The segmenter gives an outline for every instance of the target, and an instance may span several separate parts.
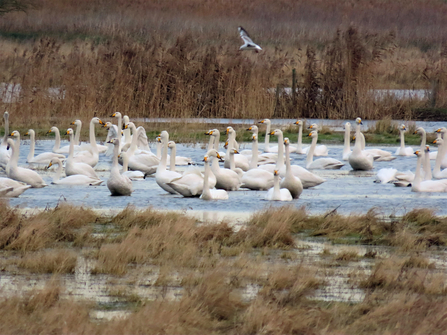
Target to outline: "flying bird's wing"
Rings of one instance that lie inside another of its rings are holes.
[[[239,26],[238,29],[240,33],[240,36],[245,43],[248,44],[254,44],[254,43],[251,38],[250,38],[248,34],[243,27]]]

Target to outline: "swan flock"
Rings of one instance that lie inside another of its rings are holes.
[[[70,126],[76,126],[76,132],[71,128],[61,131],[55,125],[47,132],[55,135],[55,143],[51,152],[34,153],[39,145],[35,131],[31,129],[22,136],[30,135],[30,146],[21,145],[21,134],[16,130],[9,132],[9,113],[5,111],[4,118],[5,135],[0,146],[0,166],[6,173],[0,180],[0,197],[17,197],[31,188],[55,187],[62,185],[73,187],[108,187],[112,196],[131,196],[135,189],[133,183],[152,182],[168,194],[178,197],[195,197],[205,200],[225,200],[231,198],[231,192],[242,190],[264,191],[266,201],[294,201],[308,190],[326,182],[324,170],[334,170],[369,171],[377,169],[376,182],[383,184],[392,182],[396,186],[411,186],[412,192],[447,192],[447,145],[445,140],[446,128],[435,129],[438,138],[432,143],[438,145],[438,151],[431,150],[427,145],[427,132],[419,126],[414,133],[421,135],[421,146],[415,151],[405,145],[404,133],[408,130],[404,124],[399,127],[400,146],[393,151],[366,148],[365,137],[361,130],[362,122],[361,118],[345,123],[343,154],[338,157],[333,156],[326,145],[317,145],[319,126],[314,123],[305,128],[302,120],[296,121],[298,142],[293,145],[278,127],[272,131],[271,120],[265,119],[247,129],[251,134],[251,149],[240,150],[235,129],[230,126],[223,130],[211,129],[205,134],[209,136],[208,148],[202,152],[200,161],[194,163],[190,157],[177,156],[175,142],[170,140],[168,131],[162,131],[156,139],[156,153],[152,153],[146,131],[142,126],[138,127],[127,117],[118,112],[110,116],[118,121],[116,125],[110,121],[105,123],[97,117],[91,119],[89,125],[89,143],[80,143],[81,120],[74,120]],[[409,157],[408,171],[399,172],[396,168],[380,168],[380,161],[392,161],[398,157]],[[97,142],[95,127],[107,127],[108,133],[103,145]],[[109,165],[110,174],[106,180],[100,179],[97,168],[99,162]],[[20,150],[25,150],[27,154],[26,165],[19,163]],[[227,134],[226,151],[221,151],[221,135]],[[303,135],[311,139],[311,146],[304,147],[302,142]],[[265,145],[258,143],[259,135],[265,130]],[[39,170],[52,175],[52,180],[45,181]],[[61,148],[61,138],[69,138],[69,144]],[[435,168],[432,173],[430,159],[436,159]],[[351,138],[356,142],[351,151]],[[275,142],[273,147],[269,141]]]

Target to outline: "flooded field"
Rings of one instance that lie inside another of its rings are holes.
[[[243,189],[229,193],[229,199],[225,201],[203,201],[197,198],[187,198],[166,193],[156,183],[154,178],[150,177],[142,181],[133,181],[134,191],[131,197],[111,197],[105,184],[108,176],[111,162],[109,157],[100,154],[100,161],[97,167],[98,174],[105,182],[100,186],[95,187],[50,185],[41,189],[30,189],[18,198],[9,200],[11,205],[23,208],[38,208],[53,207],[62,199],[76,205],[87,205],[93,208],[115,211],[123,208],[130,204],[139,208],[150,206],[159,209],[184,211],[199,215],[205,214],[205,218],[240,217],[244,218],[256,211],[271,206],[282,206],[282,203],[264,201],[265,191],[251,191]],[[320,213],[337,208],[338,213],[365,213],[375,206],[385,215],[393,214],[400,215],[414,208],[434,208],[439,215],[447,215],[447,208],[443,205],[445,197],[443,193],[413,193],[410,188],[398,188],[391,184],[374,184],[376,174],[379,169],[392,167],[400,171],[415,170],[416,157],[399,157],[389,162],[375,162],[374,170],[365,172],[353,171],[348,163],[339,170],[313,170],[328,181],[314,188],[304,190],[299,200],[292,201],[292,205],[297,207],[306,206],[311,213]],[[190,157],[199,165],[203,165],[202,159],[206,151],[203,144],[187,145],[177,144],[177,155]],[[343,146],[337,145],[329,145],[329,156],[341,160]],[[51,151],[53,141],[39,141],[36,147],[36,153]],[[292,164],[305,166],[305,155],[292,154]],[[21,146],[20,163],[25,166],[28,145],[26,141]],[[52,171],[39,171],[47,183],[51,182]],[[380,147],[394,153],[396,147],[384,147]],[[249,144],[243,144],[240,148],[250,148]],[[179,172],[188,167],[178,167]]]

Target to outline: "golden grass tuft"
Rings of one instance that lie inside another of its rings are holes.
[[[75,251],[67,249],[58,249],[54,250],[48,250],[31,253],[20,259],[17,265],[33,273],[42,273],[65,274],[73,274],[75,271],[77,260],[77,254]]]

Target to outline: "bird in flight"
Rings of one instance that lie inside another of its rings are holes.
[[[243,27],[239,26],[238,28],[240,35],[240,36],[244,42],[244,43],[240,48],[239,50],[254,50],[257,52],[262,49],[259,45],[255,44],[249,36],[245,29]]]

